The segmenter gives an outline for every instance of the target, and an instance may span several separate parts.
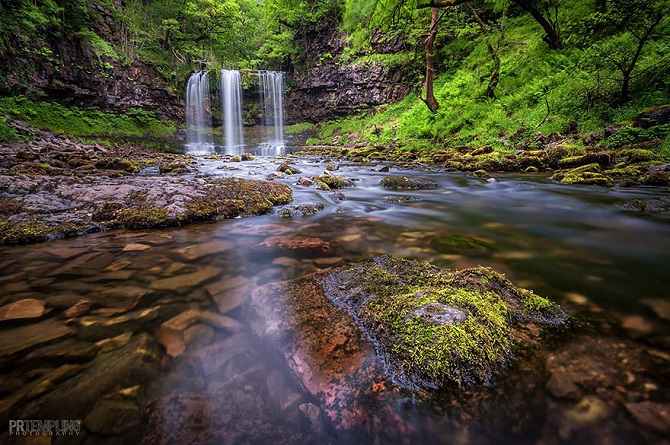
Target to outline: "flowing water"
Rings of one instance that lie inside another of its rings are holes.
[[[187,309],[207,310],[229,316],[221,330],[202,323],[188,330],[185,351],[171,359],[160,349],[149,377],[135,373],[118,385],[95,392],[97,382],[80,391],[78,386],[24,398],[11,413],[22,418],[82,418],[89,431],[87,444],[114,433],[99,426],[88,412],[106,394],[140,384],[138,403],[151,402],[141,422],[129,422],[137,440],[150,429],[183,444],[205,435],[207,443],[310,443],[328,441],[336,443],[556,443],[661,443],[663,427],[634,415],[630,404],[656,403],[667,408],[670,398],[668,370],[670,339],[668,276],[670,260],[670,217],[667,212],[645,214],[622,211],[624,203],[632,199],[651,201],[667,195],[667,189],[577,187],[554,184],[541,175],[499,175],[495,183],[437,170],[403,170],[392,166],[390,173],[371,171],[370,166],[342,164],[336,174],[356,178],[355,186],[343,189],[344,196],[295,185],[298,175],[275,178],[292,186],[295,204],[323,203],[326,209],[312,216],[281,218],[276,214],[144,232],[109,232],[33,245],[0,248],[0,303],[25,299],[49,300],[53,317],[62,320],[63,301],[93,301],[85,323],[76,324],[78,347],[132,331],[132,339],[160,337],[159,324]],[[505,274],[513,283],[559,302],[576,320],[577,333],[567,334],[566,344],[553,345],[544,369],[511,368],[515,384],[499,384],[485,391],[500,391],[500,403],[490,402],[457,413],[421,402],[421,395],[398,394],[396,424],[364,430],[342,431],[306,420],[304,413],[318,412],[314,398],[302,390],[279,356],[249,330],[245,303],[253,288],[381,254],[425,260],[446,268],[463,268],[483,264]],[[19,357],[2,362],[1,390],[4,401],[58,365]],[[250,162],[226,164],[203,158],[198,161],[203,174],[264,179],[276,170],[280,161],[268,156]],[[436,190],[388,191],[378,186],[385,174],[399,174],[436,180],[441,186]],[[81,379],[100,363],[102,376],[115,374],[120,352],[135,345],[131,342],[84,362]],[[544,386],[557,369],[570,373],[580,386],[578,395],[563,395]],[[270,237],[310,239],[329,244],[329,249],[296,250],[266,243]],[[305,177],[322,173],[326,163],[317,158],[296,160]],[[124,296],[130,293],[150,296],[143,309],[126,310]],[[199,417],[175,414],[175,405],[187,412],[197,402]],[[101,320],[109,320],[104,331],[91,329]],[[49,396],[56,399],[59,411],[49,411]],[[403,203],[389,203],[389,197],[411,198]],[[73,340],[60,340],[65,355]]]
[[[209,76],[207,72],[199,72],[193,72],[189,79],[186,88],[186,100],[187,136],[186,151],[190,153],[214,153],[214,148],[212,134],[212,124],[209,83]]]
[[[223,118],[223,131],[225,138],[225,154],[236,154],[244,144],[242,105],[242,89],[240,72],[235,70],[221,70],[221,95]]]
[[[260,101],[263,108],[263,122],[267,130],[267,144],[274,146],[284,146],[285,142],[284,135],[284,111],[285,73],[283,72],[261,70],[258,72],[259,80]]]

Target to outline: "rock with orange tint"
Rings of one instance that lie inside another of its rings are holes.
[[[271,284],[258,288],[252,295],[250,302],[252,325],[257,334],[266,341],[270,341],[280,349],[289,367],[304,388],[318,399],[325,415],[337,429],[361,428],[365,430],[384,428],[392,431],[398,420],[393,408],[391,385],[386,383],[387,376],[372,344],[363,337],[354,320],[346,311],[335,306],[326,296],[318,283],[321,274],[315,274],[295,280]]]

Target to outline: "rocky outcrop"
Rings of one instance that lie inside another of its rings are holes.
[[[132,108],[140,108],[155,112],[159,118],[178,118],[184,114],[178,97],[170,93],[166,81],[155,68],[138,60],[129,63],[95,46],[88,34],[53,35],[47,41],[47,46],[43,47],[33,41],[26,42],[20,35],[12,35],[2,56],[3,62],[0,66],[0,95],[26,94],[37,99],[53,100],[66,105],[84,107],[99,107],[102,111],[118,113],[125,112]],[[106,41],[116,43],[121,35],[112,11],[91,3],[92,12],[91,30]],[[115,2],[117,11],[121,6],[121,2]]]
[[[288,123],[307,121],[318,122],[353,113],[378,105],[396,102],[402,99],[411,91],[412,86],[411,76],[408,76],[408,67],[391,62],[371,61],[343,61],[342,57],[346,43],[346,35],[339,32],[337,24],[330,26],[321,24],[308,27],[297,34],[296,43],[302,48],[304,56],[298,68],[292,73],[286,99],[286,119]],[[382,43],[382,35],[376,35],[372,45],[375,54],[387,55],[396,53],[402,49],[403,42],[399,39]]]

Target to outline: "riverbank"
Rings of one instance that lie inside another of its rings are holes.
[[[33,135],[29,140],[0,144],[0,244],[26,243],[118,228],[141,229],[184,225],[190,222],[268,213],[274,205],[285,204],[292,200],[291,189],[285,185],[245,179],[203,177],[196,174],[195,158],[189,155],[164,153],[117,144],[105,143],[83,143],[64,135],[30,127],[23,122],[14,122]]]

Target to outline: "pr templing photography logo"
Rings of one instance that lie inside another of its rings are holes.
[[[21,420],[9,420],[9,436],[27,436],[31,435],[52,436],[72,436],[79,435],[81,428],[81,420],[47,420],[23,419]]]

